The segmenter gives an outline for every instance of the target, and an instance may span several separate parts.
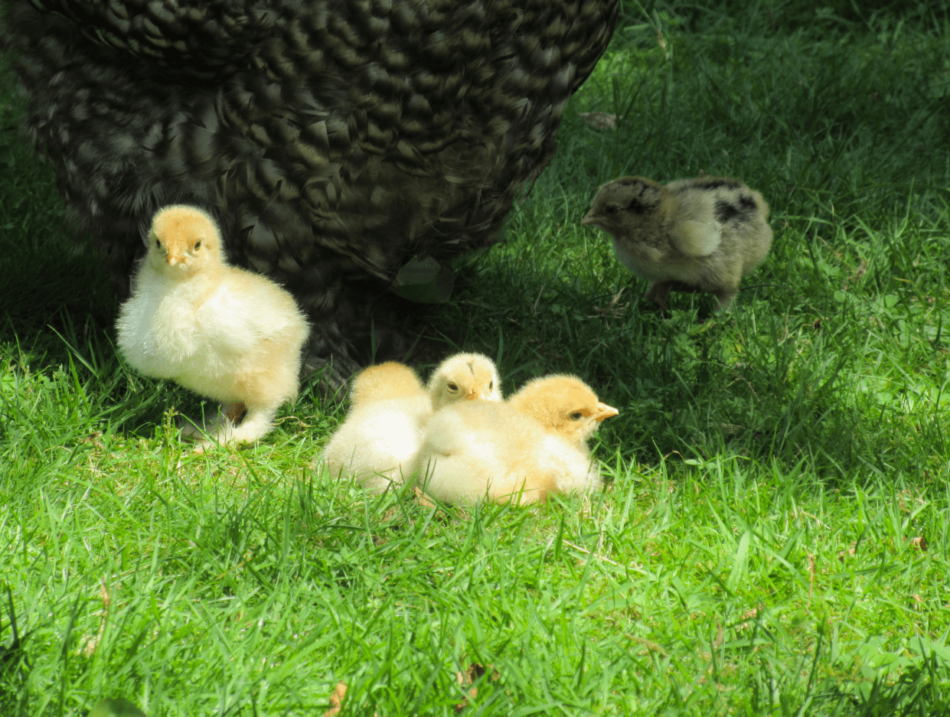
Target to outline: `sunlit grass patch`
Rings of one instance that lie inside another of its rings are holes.
[[[342,714],[590,714],[937,715],[950,710],[950,530],[948,414],[950,399],[950,114],[950,52],[945,11],[925,3],[904,10],[834,1],[818,10],[800,3],[624,5],[626,14],[607,55],[566,110],[554,161],[507,221],[505,243],[461,262],[453,301],[432,314],[434,340],[496,358],[508,393],[545,372],[577,373],[619,411],[591,441],[607,486],[589,497],[561,497],[540,508],[422,506],[409,488],[375,496],[327,474],[318,453],[347,410],[308,384],[260,445],[195,453],[178,436],[177,421],[215,408],[181,388],[136,375],[116,354],[113,327],[117,301],[101,258],[69,237],[52,176],[15,132],[0,133],[0,568],[0,714],[82,715],[104,697],[128,698],[151,715],[324,715],[340,682],[347,684]],[[666,181],[701,173],[733,175],[762,192],[772,208],[773,250],[725,316],[712,314],[710,297],[680,293],[664,317],[642,298],[646,286],[615,260],[607,237],[578,224],[599,184],[626,173]],[[13,123],[19,106],[7,76],[0,99],[3,123]],[[610,114],[614,126],[589,124],[580,112]]]

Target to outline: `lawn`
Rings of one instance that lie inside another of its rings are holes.
[[[332,693],[346,683],[341,715],[934,715],[950,713],[950,16],[946,3],[884,3],[726,2],[627,3],[612,46],[564,114],[557,156],[507,222],[504,243],[461,262],[451,302],[431,311],[427,343],[487,353],[498,362],[508,393],[536,375],[571,371],[621,413],[605,423],[592,444],[607,481],[604,491],[532,508],[421,506],[409,491],[374,496],[328,475],[316,458],[346,409],[309,384],[259,446],[195,453],[177,438],[174,419],[211,407],[177,386],[140,377],[119,359],[115,346],[116,297],[96,252],[71,239],[51,173],[14,130],[0,136],[0,715],[84,715],[104,698],[128,699],[151,717],[333,715]],[[761,192],[772,207],[773,250],[726,315],[713,314],[711,296],[675,293],[665,317],[641,297],[646,288],[614,258],[607,236],[579,224],[599,184],[628,173],[665,181],[702,174],[735,176]],[[0,129],[14,125],[22,109],[7,64],[0,68]],[[607,113],[611,128],[588,123],[586,112]]]

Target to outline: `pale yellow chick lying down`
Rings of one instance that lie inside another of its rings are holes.
[[[426,493],[444,502],[456,504],[471,504],[484,499],[499,503],[526,504],[545,501],[550,494],[585,493],[603,484],[598,467],[591,457],[586,442],[604,419],[617,415],[617,410],[599,401],[595,393],[578,378],[570,376],[551,376],[532,381],[505,403],[473,402],[446,407],[431,418],[418,457],[408,465],[407,474],[418,472],[418,481]]]
[[[401,484],[406,476],[405,467],[415,456],[422,442],[426,425],[434,412],[454,402],[472,400],[501,401],[500,380],[493,362],[481,354],[456,354],[445,361],[434,371],[427,388],[423,386],[413,369],[393,361],[371,367],[358,374],[351,393],[352,406],[347,418],[331,438],[323,452],[323,458],[333,476],[341,475],[353,478],[371,491],[380,492],[392,483]]]

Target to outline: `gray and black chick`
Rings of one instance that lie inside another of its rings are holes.
[[[767,222],[770,209],[761,194],[734,178],[703,176],[675,181],[664,186],[642,177],[622,177],[601,186],[581,224],[598,227],[611,235],[616,255],[636,276],[651,282],[645,296],[664,310],[668,309],[667,296],[670,291],[709,292],[718,300],[717,311],[727,310],[738,292],[740,280],[764,260],[772,243],[772,231]]]

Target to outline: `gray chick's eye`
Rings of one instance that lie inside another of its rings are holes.
[[[605,210],[607,214],[616,214],[620,209],[621,208],[617,205],[608,205]]]
[[[454,383],[450,382],[446,385],[450,391],[454,392],[458,391],[458,386]]]
[[[160,240],[156,239],[155,244],[157,248],[161,248],[161,245]]]
[[[582,419],[583,417],[583,413],[579,411],[578,411],[571,413],[569,416],[570,420],[574,421],[578,421]]]

